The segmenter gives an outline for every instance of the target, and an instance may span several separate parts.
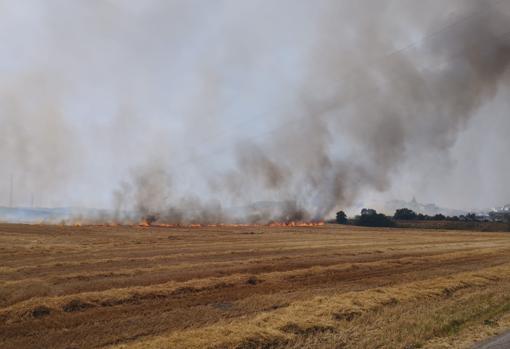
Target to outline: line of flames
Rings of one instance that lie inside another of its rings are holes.
[[[240,224],[229,223],[209,224],[175,224],[153,223],[143,220],[138,223],[85,223],[81,222],[65,223],[61,223],[57,225],[78,227],[85,226],[97,226],[110,227],[131,226],[135,226],[145,228],[153,227],[154,228],[197,228],[220,227],[312,227],[323,226],[325,223],[321,221],[311,222],[298,221],[280,222],[273,222],[265,224],[250,223]],[[49,224],[44,222],[30,224],[33,225],[44,225]]]
[[[143,221],[138,224],[138,226],[143,227],[150,227],[173,228],[193,228],[216,227],[310,227],[323,226],[325,223],[321,221],[319,222],[302,222],[298,221],[282,222],[273,222],[266,224],[227,224],[229,223],[221,224],[160,224],[150,223],[146,221]]]

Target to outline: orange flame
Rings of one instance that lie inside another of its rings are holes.
[[[196,228],[219,227],[312,227],[323,226],[325,223],[321,221],[313,222],[289,221],[291,222],[273,222],[266,224],[231,224],[227,223],[223,224],[198,224],[194,223],[190,224],[172,224],[158,223],[160,224],[151,223],[146,220],[142,220],[137,226],[144,227],[167,228]]]
[[[138,225],[141,227],[149,227],[152,225],[145,219],[143,219]]]

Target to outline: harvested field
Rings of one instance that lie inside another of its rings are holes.
[[[468,221],[448,221],[444,220],[440,221],[435,220],[423,221],[407,221],[401,220],[397,222],[397,227],[411,229],[431,229],[454,230],[465,230],[483,232],[510,232],[510,224],[501,222],[490,222]]]
[[[0,225],[0,348],[304,348],[469,348],[474,341],[504,329],[510,312],[510,234],[500,233],[366,228],[328,225],[320,227],[213,227],[203,228],[81,227],[8,225]]]

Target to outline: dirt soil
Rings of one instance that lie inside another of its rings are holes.
[[[510,312],[510,234],[443,230],[383,229],[330,225],[319,227],[228,227],[180,228],[83,226],[77,227],[0,224],[0,348],[240,348],[416,348],[429,346],[440,348],[467,347],[479,339],[480,328],[490,328]]]

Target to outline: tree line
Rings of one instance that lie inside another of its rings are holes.
[[[364,208],[359,215],[352,219],[349,219],[344,211],[337,212],[336,217],[336,223],[341,224],[350,224],[363,226],[382,227],[390,227],[395,226],[397,221],[471,221],[475,222],[479,221],[475,213],[470,213],[465,215],[455,216],[446,216],[442,214],[437,214],[432,216],[414,212],[413,210],[406,208],[397,209],[393,216],[388,216],[382,213],[378,213],[376,210],[368,208]]]

